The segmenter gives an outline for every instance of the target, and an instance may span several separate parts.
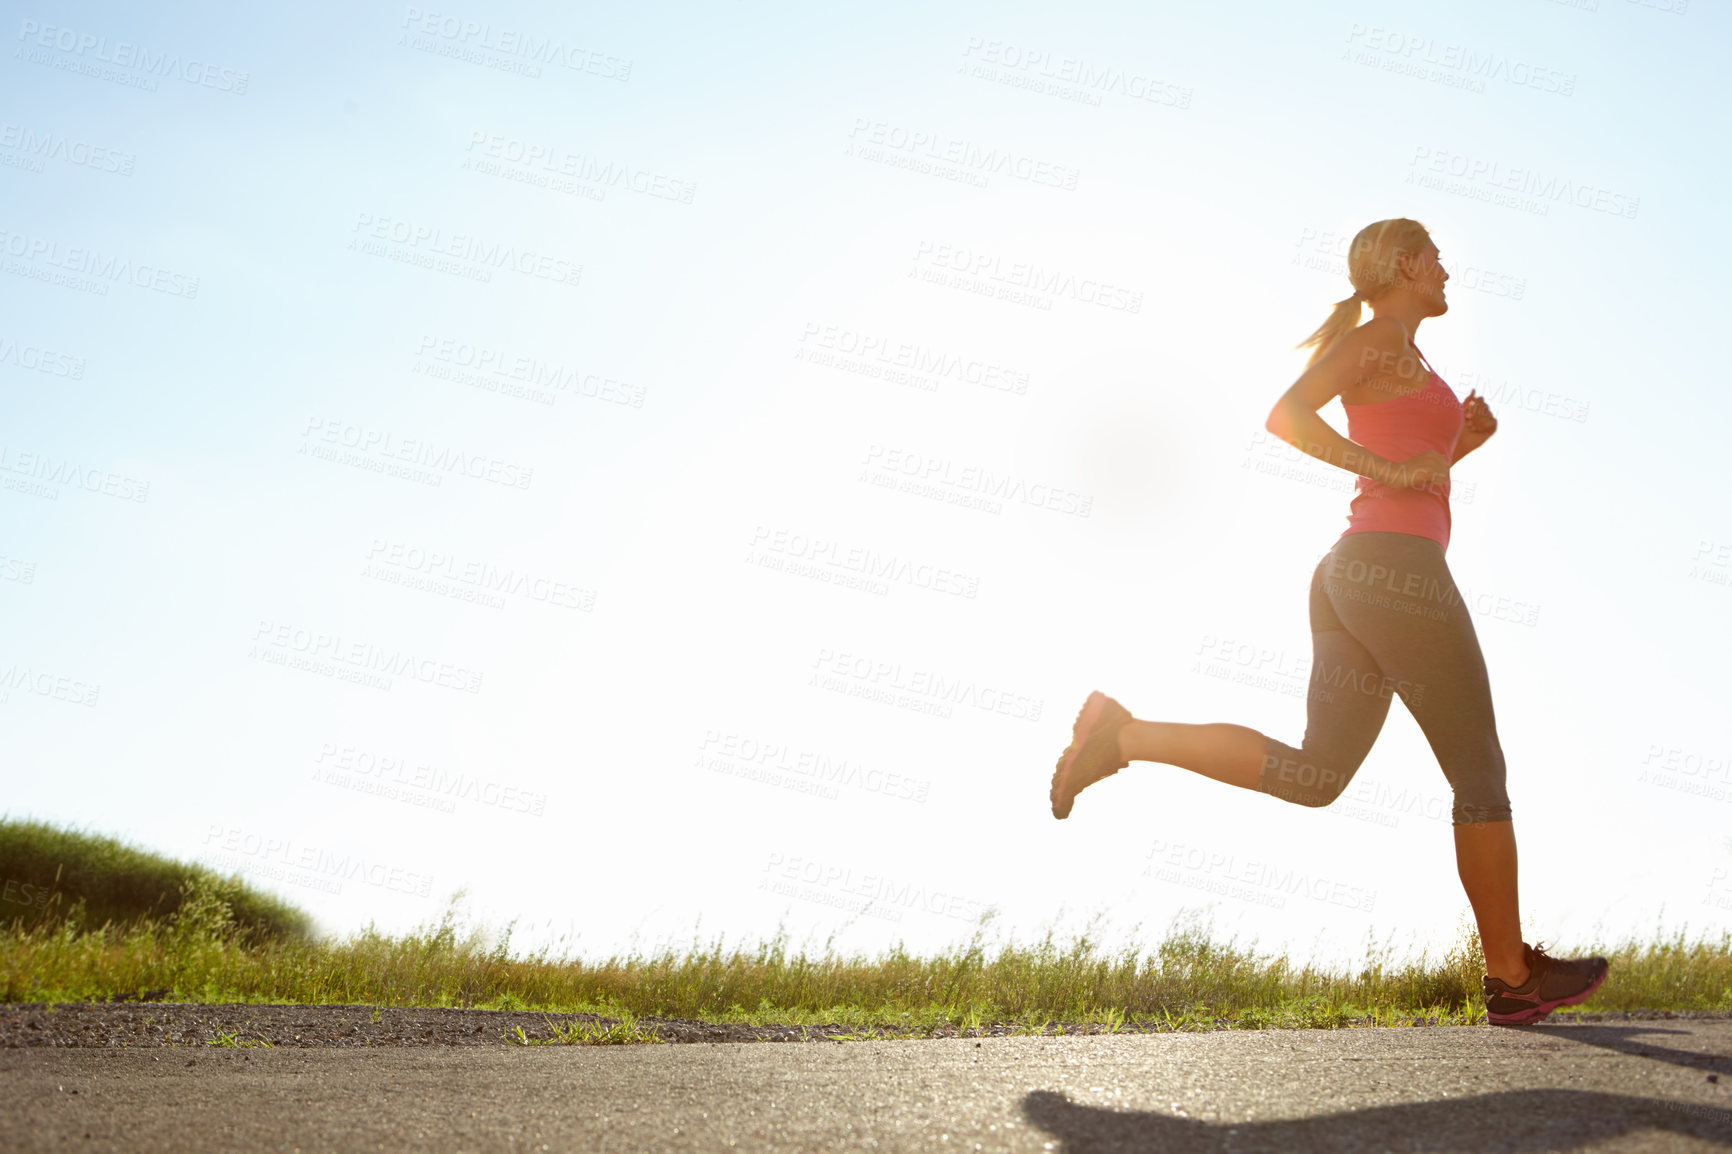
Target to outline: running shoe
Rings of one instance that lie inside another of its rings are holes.
[[[1073,726],[1073,739],[1057,763],[1050,787],[1050,799],[1054,818],[1061,819],[1068,817],[1077,794],[1089,785],[1114,774],[1130,763],[1120,755],[1117,739],[1118,731],[1131,718],[1131,714],[1110,697],[1095,690],[1086,700]]]
[[[1524,945],[1524,955],[1531,972],[1528,981],[1520,987],[1513,987],[1498,979],[1486,975],[1483,983],[1488,1019],[1492,1025],[1524,1025],[1536,1022],[1558,1007],[1576,1005],[1589,999],[1603,983],[1608,973],[1608,961],[1600,956],[1576,959],[1556,959],[1546,954],[1541,947]]]

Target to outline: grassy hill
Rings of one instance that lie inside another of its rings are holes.
[[[202,866],[177,861],[106,836],[55,827],[43,822],[0,819],[0,924],[32,926],[45,922],[60,924],[72,920],[79,928],[96,929],[107,923],[124,926],[142,919],[165,920],[179,912],[188,881],[197,881],[203,893],[227,904],[237,929],[248,939],[304,938],[311,933],[311,920],[303,911],[275,897],[256,891],[237,876],[225,878]]]

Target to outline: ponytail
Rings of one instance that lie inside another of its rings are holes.
[[[1430,237],[1421,222],[1406,218],[1391,218],[1368,225],[1354,236],[1348,248],[1346,272],[1354,290],[1349,297],[1336,303],[1327,320],[1296,348],[1313,348],[1307,368],[1319,361],[1339,339],[1358,326],[1362,315],[1362,304],[1382,295],[1401,284],[1403,277],[1398,261],[1402,253],[1418,253]]]
[[[1339,339],[1359,325],[1362,317],[1362,298],[1356,289],[1349,297],[1336,303],[1329,316],[1318,329],[1296,347],[1301,349],[1310,348],[1314,350],[1307,363],[1308,368],[1322,358]]]

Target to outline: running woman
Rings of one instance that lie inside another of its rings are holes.
[[[1311,807],[1327,806],[1344,791],[1380,732],[1394,694],[1418,722],[1454,793],[1453,824],[1459,876],[1475,914],[1487,967],[1483,990],[1490,1023],[1522,1025],[1588,999],[1606,979],[1605,958],[1556,959],[1521,940],[1515,840],[1487,673],[1469,613],[1444,560],[1451,530],[1449,468],[1495,433],[1498,423],[1477,392],[1460,403],[1412,342],[1422,321],[1448,310],[1439,250],[1421,223],[1399,217],[1374,223],[1353,237],[1347,261],[1353,292],[1300,347],[1314,349],[1305,371],[1274,405],[1266,429],[1308,454],[1359,476],[1345,531],[1316,567],[1308,592],[1313,651],[1304,739],[1297,748],[1243,726],[1142,721],[1097,690],[1086,699],[1051,781],[1050,798],[1054,818],[1067,818],[1078,792],[1138,760],[1177,766],[1225,783]],[[1319,415],[1319,409],[1340,396],[1349,428],[1344,438]],[[1370,304],[1373,318],[1361,325],[1362,304]]]

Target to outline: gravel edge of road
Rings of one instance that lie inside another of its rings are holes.
[[[663,1018],[641,1018],[622,1031],[618,1020],[594,1014],[345,1005],[169,1003],[154,1002],[0,1003],[0,1049],[69,1047],[90,1048],[476,1046],[612,1041],[682,1043],[805,1042],[1011,1036],[1031,1031],[1013,1023],[993,1023],[974,1028],[908,1029],[830,1025],[746,1025]],[[1704,1011],[1629,1011],[1552,1015],[1547,1024],[1635,1021],[1732,1019],[1732,1013]],[[1050,1023],[1041,1032],[1047,1036],[1175,1032],[1165,1023],[1127,1023],[1114,1032],[1101,1024]],[[1413,1020],[1411,1026],[1436,1026],[1436,1021]],[[1236,1028],[1223,1019],[1216,1029]]]

